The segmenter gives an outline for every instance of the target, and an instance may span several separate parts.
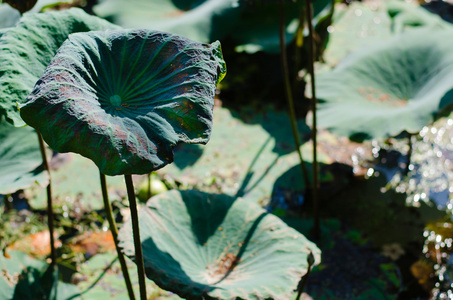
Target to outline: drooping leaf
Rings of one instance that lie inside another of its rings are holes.
[[[453,101],[453,42],[451,38],[452,30],[428,27],[417,30],[414,29],[404,33],[387,42],[375,47],[367,47],[352,54],[330,72],[322,74],[318,77],[316,89],[318,98],[320,102],[318,116],[320,126],[327,128],[337,134],[360,140],[367,138],[380,138],[397,135],[403,131],[417,132],[424,126],[431,122],[442,113],[448,111]]]
[[[10,29],[0,36],[0,115],[5,115],[8,121],[17,126],[25,125],[19,114],[18,103],[23,103],[37,81],[58,49],[71,33],[98,30],[115,29],[119,27],[99,18],[88,15],[80,9],[74,8],[62,11],[27,15],[23,17],[16,27]]]
[[[249,201],[220,194],[216,195],[193,191],[179,191],[173,190],[152,198],[148,201],[147,206],[139,211],[141,238],[147,276],[163,288],[174,292],[183,297],[194,299],[288,299],[301,277],[307,270],[307,257],[311,251],[319,263],[320,250],[302,235],[285,224],[278,218],[269,214],[258,205]],[[130,222],[124,225],[119,234],[120,244],[127,256],[134,257],[134,251],[132,230]]]
[[[28,124],[40,131],[48,144],[58,152],[75,152],[92,159],[105,175],[132,174],[145,174],[160,168],[173,161],[172,148],[178,143],[208,143],[211,129],[213,102],[216,84],[224,77],[225,69],[219,42],[204,44],[166,33],[146,30],[119,30],[73,34],[63,45],[48,67],[21,109],[21,116]]]
[[[29,127],[17,128],[0,118],[0,194],[7,194],[12,193],[20,189],[26,188],[36,183],[44,186],[48,181],[48,173],[43,171],[40,167],[42,164],[42,158],[39,147],[38,138],[34,129]]]
[[[146,28],[168,32],[184,36],[193,40],[206,43],[214,41],[223,37],[230,29],[234,24],[239,12],[238,8],[234,6],[235,0],[159,0],[155,1],[139,0],[104,0],[94,7],[93,9],[96,14],[124,27],[129,28]]]

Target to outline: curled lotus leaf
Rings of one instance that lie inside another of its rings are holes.
[[[192,41],[179,36],[157,31],[132,29],[72,34],[61,47],[38,82],[21,110],[21,115],[25,122],[42,133],[44,140],[57,152],[76,152],[94,161],[101,171],[107,175],[132,174],[144,174],[160,168],[173,161],[173,147],[180,142],[205,144],[209,140],[212,124],[212,113],[216,84],[223,78],[226,68],[223,60],[219,42],[207,44]]]
[[[449,111],[453,102],[453,41],[451,37],[453,33],[451,29],[441,29],[433,27],[427,27],[420,29],[413,29],[377,46],[364,48],[350,54],[332,71],[321,74],[317,79],[316,89],[319,102],[318,118],[320,126],[330,129],[334,133],[358,140],[395,136],[404,131],[411,132],[417,132],[430,123],[436,118]]]
[[[320,251],[316,246],[297,231],[289,227],[277,217],[268,213],[258,205],[252,201],[220,194],[211,194],[195,191],[179,191],[173,190],[154,197],[139,212],[140,229],[146,275],[162,288],[173,292],[186,299],[289,299],[301,277],[306,274],[308,266],[307,259],[312,257],[319,263]],[[128,220],[119,233],[120,245],[126,255],[133,258],[135,254],[131,224]]]
[[[5,115],[8,121],[18,127],[26,125],[20,117],[17,103],[22,104],[33,88],[35,84],[59,48],[71,33],[98,30],[115,29],[119,27],[97,17],[91,16],[76,7],[68,10],[54,12],[25,15],[16,26],[9,29],[0,35],[0,115]]]

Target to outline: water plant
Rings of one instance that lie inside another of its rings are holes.
[[[448,37],[452,34],[452,29],[438,29],[433,26],[409,31],[399,35],[389,41],[373,47],[367,47],[352,53],[333,70],[319,75],[316,87],[319,100],[319,125],[337,134],[358,140],[396,136],[402,132],[416,133],[437,118],[450,110],[453,99],[453,56],[450,50],[453,44]]]
[[[173,160],[172,148],[180,142],[193,143],[207,143],[211,132],[213,101],[216,84],[222,79],[226,71],[219,43],[204,44],[166,33],[147,30],[115,30],[108,31],[72,34],[61,47],[44,72],[25,103],[21,108],[21,116],[28,124],[36,129],[53,149],[60,152],[75,152],[93,160],[102,174],[111,175],[124,174],[133,222],[136,260],[139,276],[141,299],[147,299],[135,195],[131,174],[145,174],[164,166]]]
[[[65,11],[24,16],[16,26],[6,29],[0,37],[0,115],[16,127],[25,125],[19,114],[18,104],[23,103],[47,65],[61,45],[71,33],[95,30],[113,29],[118,27],[98,18],[90,16],[79,9],[73,9]],[[48,223],[51,237],[51,252],[52,264],[55,264],[56,256],[55,252],[53,231],[52,188],[50,172],[45,145],[41,135],[37,132],[44,170],[48,173],[47,196]]]
[[[308,261],[310,257],[317,264],[320,259],[320,250],[302,235],[275,216],[271,215],[253,201],[220,194],[210,194],[192,190],[181,191],[173,190],[151,198],[139,214],[140,222],[143,230],[142,239],[146,275],[161,287],[187,299],[289,299],[299,280],[310,268]],[[120,229],[119,238],[126,255],[134,257],[134,251],[130,220]]]

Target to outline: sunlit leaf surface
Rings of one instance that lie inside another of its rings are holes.
[[[174,190],[149,199],[146,207],[139,211],[141,237],[147,276],[163,288],[174,292],[185,298],[202,299],[288,299],[300,279],[307,272],[307,257],[311,251],[319,263],[320,250],[302,235],[253,202],[224,195],[207,194],[195,191],[178,191]],[[133,258],[135,252],[130,222],[125,224],[119,235],[125,254]]]
[[[417,132],[424,126],[430,123],[441,113],[450,109],[453,98],[453,42],[451,38],[453,31],[428,27],[423,29],[408,31],[378,46],[362,48],[345,59],[332,71],[320,75],[317,80],[317,96],[320,102],[318,115],[320,126],[328,128],[335,133],[359,140],[367,138],[379,138],[396,135],[405,130],[409,132]]]
[[[120,30],[74,34],[65,42],[40,79],[21,110],[21,115],[28,124],[40,131],[48,144],[57,152],[75,152],[93,160],[102,172],[107,175],[130,174],[144,174],[160,168],[173,161],[172,148],[179,142],[207,144],[211,133],[213,103],[216,85],[224,77],[225,69],[219,42],[203,44],[174,35],[156,31],[142,30]]]

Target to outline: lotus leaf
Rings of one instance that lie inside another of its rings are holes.
[[[46,263],[42,261],[33,258],[22,252],[16,251],[9,251],[8,259],[0,252],[0,299],[24,300],[25,299],[52,299],[56,300],[77,299],[73,297],[79,292],[76,286],[59,281],[59,271]]]
[[[81,9],[74,8],[62,11],[27,15],[23,17],[16,27],[10,29],[0,36],[0,115],[5,115],[8,121],[19,127],[25,125],[20,117],[17,103],[23,103],[37,81],[58,49],[71,33],[95,30],[115,29],[119,27],[99,18],[88,15]]]
[[[325,60],[329,65],[334,66],[346,55],[364,46],[370,46],[381,43],[393,37],[397,34],[424,26],[436,26],[440,28],[444,28],[453,27],[448,23],[443,21],[440,17],[429,12],[417,4],[404,1],[394,0],[389,1],[383,1],[353,2],[348,6],[337,4],[332,24],[329,29],[329,40],[327,48],[323,55]]]
[[[94,12],[99,16],[107,19],[126,28],[147,28],[169,32],[181,35],[200,42],[210,42],[223,37],[230,29],[234,24],[239,12],[239,10],[234,6],[235,0],[159,0],[155,1],[141,0],[105,0],[93,8]]]
[[[34,129],[29,127],[17,128],[0,118],[0,194],[7,194],[29,187],[37,182],[44,186],[48,181],[48,174],[40,167],[42,164],[42,159],[39,147],[38,138]]]
[[[442,20],[441,17],[435,14],[431,13],[425,9],[416,4],[404,1],[392,0],[385,3],[389,15],[392,19],[392,30],[395,32],[401,32],[407,29],[412,27],[429,26],[436,26],[442,28],[451,27],[451,24]]]
[[[442,113],[448,111],[453,101],[453,43],[451,30],[426,27],[418,30],[414,29],[399,35],[385,43],[375,47],[366,47],[350,55],[331,71],[318,76],[316,89],[318,98],[320,102],[318,111],[319,125],[328,128],[336,134],[347,136],[353,139],[362,140],[368,138],[380,138],[397,135],[403,131],[417,132],[424,126],[431,122]]]
[[[198,299],[288,299],[300,279],[307,271],[307,258],[311,251],[318,263],[320,258],[320,250],[302,235],[288,226],[278,218],[268,213],[258,205],[250,201],[221,194],[209,194],[196,191],[179,191],[173,190],[154,197],[149,200],[146,206],[139,211],[140,227],[146,274],[162,288],[172,291],[185,298]],[[133,237],[130,222],[124,225],[119,234],[120,244],[127,256],[134,257]]]
[[[57,152],[76,152],[94,161],[102,173],[108,175],[131,174],[144,174],[160,168],[173,161],[172,149],[178,142],[195,143],[207,143],[211,133],[213,102],[216,85],[224,76],[225,68],[219,42],[204,44],[166,33],[147,30],[116,30],[108,31],[72,34],[62,46],[38,82],[21,110],[23,120],[41,132],[45,141]]]

